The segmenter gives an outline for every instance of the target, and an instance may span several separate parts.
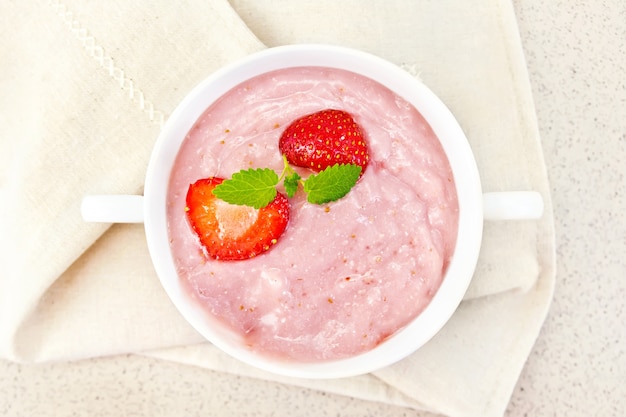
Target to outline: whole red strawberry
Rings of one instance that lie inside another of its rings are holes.
[[[290,210],[287,198],[282,193],[277,193],[276,198],[266,206],[260,209],[247,206],[230,204],[217,198],[212,191],[217,185],[222,184],[223,178],[211,177],[197,181],[189,187],[186,199],[186,212],[189,223],[210,257],[220,260],[238,260],[249,259],[270,249],[277,241],[284,231],[288,223]]]
[[[341,110],[331,109],[326,109],[300,118],[291,123],[282,134],[279,141],[279,151],[284,154],[291,165],[310,168],[318,172],[336,164],[354,164],[362,167],[361,176],[365,170],[369,161],[368,147],[361,128],[349,113]]]

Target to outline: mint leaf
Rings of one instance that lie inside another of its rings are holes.
[[[307,178],[304,183],[304,190],[308,193],[307,199],[310,203],[317,204],[322,204],[340,199],[348,193],[356,183],[359,178],[362,169],[361,166],[350,164],[336,164],[318,173]]]
[[[301,176],[292,169],[284,157],[285,167],[280,177],[271,168],[242,170],[232,175],[231,179],[224,180],[221,184],[213,189],[213,194],[218,198],[231,204],[252,206],[257,209],[263,208],[274,200],[278,192],[276,188],[280,181],[283,180],[286,193],[290,199],[296,194],[300,183],[302,183],[309,202],[315,204],[323,204],[340,199],[348,193],[359,179],[362,170],[361,166],[350,164],[337,164],[327,168],[303,181]]]
[[[284,178],[284,182],[285,190],[289,198],[293,197],[297,191],[298,187],[298,183],[301,178],[301,177],[298,173],[294,172],[290,175]]]
[[[276,196],[277,192],[276,187],[279,181],[278,175],[272,170],[268,168],[262,169],[253,169],[243,170],[233,174],[231,179],[224,180],[222,183],[213,189],[213,194],[218,198],[231,204],[250,206],[259,209],[269,204]]]

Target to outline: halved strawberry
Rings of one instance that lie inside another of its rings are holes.
[[[266,251],[272,247],[284,231],[288,223],[290,210],[287,198],[279,192],[275,199],[268,205],[260,209],[244,206],[230,204],[219,199],[211,191],[224,180],[222,178],[212,177],[197,181],[189,187],[186,199],[186,212],[189,223],[210,257],[220,260],[239,260],[248,259]]]
[[[361,176],[366,169],[369,159],[368,147],[361,128],[349,113],[341,110],[327,109],[300,118],[291,123],[282,134],[279,140],[279,151],[285,155],[289,163],[295,166],[306,167],[319,171],[336,164],[354,164],[362,167]]]

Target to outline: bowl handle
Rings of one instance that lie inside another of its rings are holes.
[[[81,213],[84,220],[88,222],[117,223],[143,223],[144,219],[144,208],[143,201],[144,197],[140,195],[90,195],[83,198],[81,206]]]
[[[143,196],[137,195],[90,195],[84,197],[81,206],[81,213],[84,220],[88,222],[121,223],[143,223],[144,217]],[[516,191],[512,192],[491,192],[483,194],[483,215],[485,220],[506,220],[539,219],[543,214],[544,206],[542,197],[539,193],[531,191]]]
[[[544,204],[542,196],[538,192],[530,191],[512,191],[510,192],[489,192],[483,194],[483,216],[485,220],[513,220],[538,219],[542,217],[544,209]]]

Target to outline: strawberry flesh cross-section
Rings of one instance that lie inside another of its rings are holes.
[[[276,197],[270,204],[258,210],[248,206],[230,204],[217,198],[212,191],[216,186],[222,183],[223,178],[211,177],[198,180],[189,187],[186,199],[186,215],[191,227],[198,237],[208,256],[218,260],[242,260],[254,257],[270,249],[277,241],[284,231],[289,220],[290,209],[288,200],[283,194],[277,193]]]

